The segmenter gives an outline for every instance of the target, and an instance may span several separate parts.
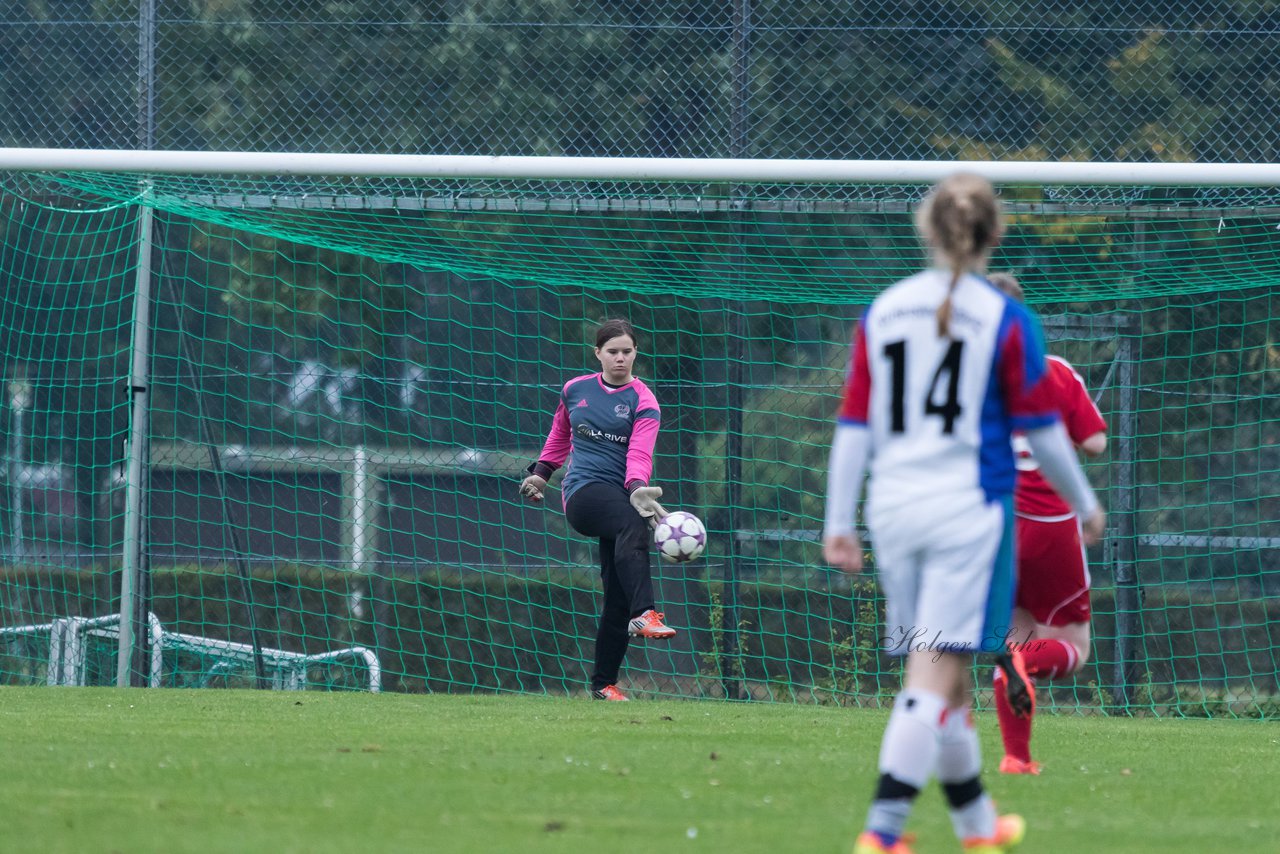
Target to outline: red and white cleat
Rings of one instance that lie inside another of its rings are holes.
[[[614,685],[608,685],[602,688],[591,690],[591,696],[595,699],[609,701],[629,701],[630,699]]]
[[[628,632],[631,637],[637,637],[653,639],[669,639],[675,635],[676,631],[667,626],[663,622],[664,615],[650,608],[638,616],[630,620],[628,626]]]

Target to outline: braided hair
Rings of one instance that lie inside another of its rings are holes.
[[[987,257],[1003,236],[1003,224],[998,201],[991,183],[982,177],[967,173],[958,173],[948,177],[934,187],[917,213],[916,223],[926,242],[939,259],[947,264],[952,273],[946,298],[936,311],[939,337],[948,337],[952,312],[952,296],[961,276],[965,271],[984,268]]]

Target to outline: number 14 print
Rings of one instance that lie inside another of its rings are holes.
[[[936,369],[924,402],[924,414],[943,417],[943,433],[952,434],[955,422],[962,412],[958,397],[960,371],[964,342],[959,340],[953,340]],[[892,376],[891,400],[892,414],[891,429],[894,433],[905,433],[906,408],[905,395],[906,361],[907,355],[905,339],[887,343],[882,350],[891,364]],[[941,403],[937,402],[941,392],[945,395]],[[939,388],[945,384],[945,389]]]

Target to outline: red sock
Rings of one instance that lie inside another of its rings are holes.
[[[1032,717],[1020,718],[1016,716],[1006,696],[1005,683],[1005,676],[1002,670],[996,667],[994,679],[994,695],[1000,731],[1006,754],[1026,762],[1031,762],[1029,747],[1032,728]]]
[[[1079,655],[1072,645],[1061,639],[1041,639],[1028,642],[1021,649],[1028,675],[1042,679],[1051,679],[1073,671]]]

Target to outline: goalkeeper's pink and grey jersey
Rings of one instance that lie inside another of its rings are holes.
[[[953,494],[959,508],[1009,497],[1014,491],[1016,471],[1011,432],[1052,424],[1058,417],[1046,375],[1046,361],[1038,324],[1029,311],[976,275],[962,275],[953,293],[949,337],[939,337],[935,312],[946,296],[951,272],[932,268],[895,284],[876,298],[856,327],[851,365],[838,418],[841,423],[867,426],[871,433],[869,500],[883,510],[910,509],[916,502]]]
[[[599,373],[572,378],[563,387],[550,431],[538,460],[556,467],[566,466],[561,488],[564,501],[579,487],[590,482],[612,483],[622,487],[635,481],[648,483],[652,474],[653,454],[660,423],[660,408],[654,395],[639,378],[617,388],[607,385]]]

